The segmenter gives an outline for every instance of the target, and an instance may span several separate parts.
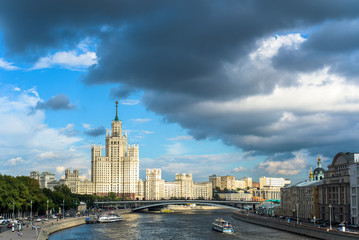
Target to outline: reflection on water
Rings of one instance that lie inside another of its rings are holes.
[[[125,239],[200,239],[259,239],[294,240],[311,239],[305,237],[292,234],[239,221],[231,217],[233,211],[220,209],[215,211],[194,211],[170,214],[148,213],[131,213],[122,215],[124,221],[113,223],[84,225],[59,232],[50,236],[50,240],[69,240],[82,239],[86,240],[95,239],[106,239],[110,240]],[[211,228],[213,220],[219,217],[224,218],[232,223],[235,233],[231,234],[225,234],[214,231]]]

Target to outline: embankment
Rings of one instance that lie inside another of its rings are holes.
[[[339,239],[344,240],[348,240],[359,239],[359,235],[354,233],[350,233],[342,232],[335,230],[329,231],[325,228],[320,228],[312,226],[304,225],[299,224],[276,221],[271,218],[260,217],[254,216],[238,213],[234,213],[232,217],[241,221],[263,226],[273,228],[284,231],[316,238],[320,239],[331,240],[337,240]]]
[[[73,218],[69,219],[61,220],[53,224],[51,223],[49,223],[43,226],[38,235],[37,240],[47,240],[49,239],[49,235],[55,232],[63,230],[69,228],[75,227],[80,225],[85,224],[85,217],[80,217],[76,218]]]

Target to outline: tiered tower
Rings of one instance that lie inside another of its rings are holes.
[[[127,145],[127,134],[123,134],[122,127],[122,123],[118,117],[118,103],[116,100],[116,114],[115,118],[112,122],[112,130],[106,132],[106,138],[105,157],[102,157],[101,149],[101,145],[96,146],[92,145],[92,155],[91,162],[92,166],[91,170],[92,174],[92,181],[94,184],[94,192],[99,195],[106,195],[110,192],[114,192],[119,196],[123,196],[127,198],[134,199],[137,191],[139,176],[139,149],[138,145]]]

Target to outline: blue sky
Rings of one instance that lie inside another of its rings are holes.
[[[357,152],[359,139],[359,103],[358,90],[359,48],[358,13],[355,9],[356,1],[317,1],[311,4],[301,1],[251,1],[230,1],[223,3],[215,1],[165,1],[140,2],[106,0],[101,2],[76,1],[54,1],[36,0],[36,4],[25,1],[20,4],[10,1],[0,2],[0,153],[0,174],[29,175],[30,170],[51,171],[61,178],[65,168],[79,168],[82,179],[90,177],[90,149],[92,143],[104,145],[105,129],[110,129],[115,113],[115,101],[119,100],[119,116],[129,136],[129,144],[140,144],[140,178],[145,179],[145,168],[161,168],[164,180],[173,181],[175,173],[192,173],[195,181],[207,181],[210,174],[231,175],[236,177],[251,176],[256,182],[260,176],[284,177],[297,181],[307,178],[310,167],[314,167],[319,153],[326,168],[337,152]]]

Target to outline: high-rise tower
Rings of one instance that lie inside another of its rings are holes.
[[[116,100],[116,114],[115,119],[111,122],[112,130],[106,132],[106,138],[105,157],[102,157],[101,149],[101,145],[96,146],[92,145],[92,158],[91,162],[92,166],[91,170],[92,174],[92,180],[94,184],[94,192],[99,195],[106,195],[110,192],[114,192],[119,196],[123,196],[127,198],[134,199],[137,191],[139,176],[139,149],[138,145],[127,145],[127,134],[123,134],[122,127],[122,123],[118,117],[118,103]]]

